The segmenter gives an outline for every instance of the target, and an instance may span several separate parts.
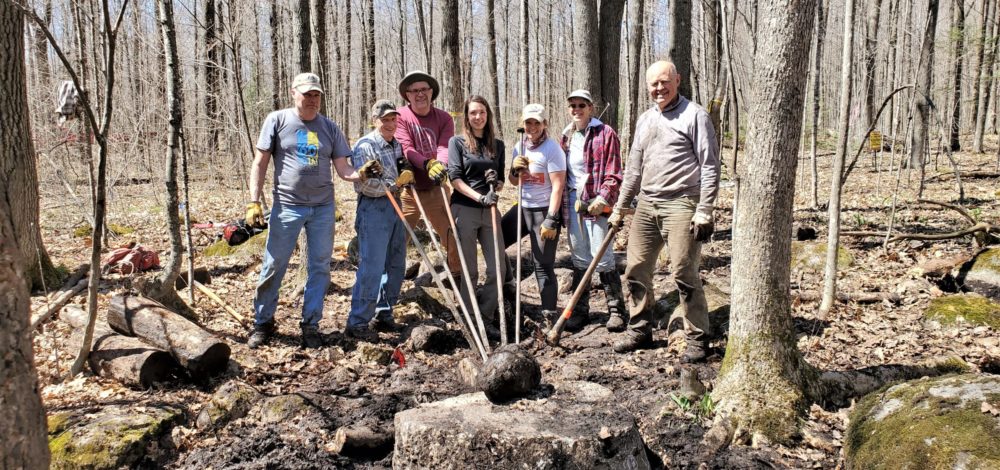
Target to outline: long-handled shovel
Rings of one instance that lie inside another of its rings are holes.
[[[482,344],[482,339],[479,335],[474,322],[464,301],[460,293],[458,285],[450,270],[446,266],[446,271],[451,285],[452,291],[466,320],[476,339],[480,350],[485,350]],[[410,186],[411,194],[421,215],[427,227],[432,227],[416,190]],[[429,230],[430,237],[433,245],[442,259],[446,259],[443,249],[437,239],[433,230]],[[436,273],[432,271],[431,275],[436,276]]]
[[[504,305],[503,284],[503,269],[500,265],[500,251],[504,245],[500,240],[499,220],[497,207],[495,204],[490,206],[491,214],[491,222],[495,247],[495,265],[498,300],[499,319],[501,334],[501,345],[508,344],[508,332]],[[487,181],[490,185],[490,193],[494,193],[496,188],[497,180],[497,176],[495,170],[488,170],[486,174]]]
[[[383,183],[383,188],[386,196],[393,206],[397,214],[401,220],[429,272],[434,274],[435,270],[422,245],[416,236],[411,226],[407,222],[401,209],[390,190]],[[472,334],[470,328],[466,326],[455,307],[455,302],[448,302],[448,306],[455,320],[459,325],[470,347],[475,347],[478,351],[485,362],[487,355],[486,351],[482,349],[482,344],[477,337]],[[439,277],[433,274],[432,276],[444,298],[450,299]]]
[[[522,245],[523,215],[522,211],[523,193],[523,185],[518,183],[517,218],[517,249],[516,272],[515,283],[516,281],[515,306],[515,343],[520,343],[520,337],[522,320],[521,307],[521,284],[522,262]],[[525,154],[525,130],[522,126],[516,130],[520,134],[521,156]]]
[[[470,299],[479,329],[480,333],[486,353],[492,352],[486,332],[480,309],[477,302],[474,297],[475,293],[475,287],[472,282],[470,275],[468,264],[461,249],[457,249],[461,267],[470,295]],[[452,233],[456,241],[456,245],[460,246],[457,229],[452,211],[449,204],[446,203],[445,206]],[[448,201],[448,196],[444,186],[439,186],[444,201]]]
[[[558,345],[561,333],[565,326],[566,321],[571,317],[574,307],[579,301],[586,289],[590,289],[590,280],[600,260],[612,242],[618,230],[618,227],[612,226],[605,237],[598,251],[592,260],[571,299],[564,309],[562,314],[556,323],[546,337],[547,342],[551,345]]]

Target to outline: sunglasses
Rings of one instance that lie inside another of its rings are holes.
[[[408,93],[415,94],[421,94],[426,93],[432,89],[429,87],[423,87],[425,88],[413,89],[407,90]]]

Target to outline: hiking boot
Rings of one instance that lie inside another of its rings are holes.
[[[378,334],[370,329],[366,326],[358,326],[354,327],[346,327],[344,334],[348,337],[367,342],[377,342],[379,338]]]
[[[275,324],[271,322],[266,323],[254,326],[252,333],[248,339],[247,346],[251,349],[255,349],[269,342],[275,330]]]
[[[699,363],[704,362],[708,353],[709,347],[707,341],[688,341],[686,348],[679,361],[686,364]]]
[[[384,332],[391,333],[399,331],[399,326],[391,315],[384,318],[374,317],[369,324],[369,329],[379,332]]]
[[[574,309],[573,313],[565,323],[564,330],[570,332],[577,332],[583,329],[588,324],[590,319],[589,312],[585,310],[581,311]]]
[[[302,347],[306,349],[316,349],[322,347],[324,344],[321,336],[318,330],[318,327],[314,325],[307,325],[302,327],[302,335],[301,337]]]
[[[652,347],[652,332],[648,330],[629,329],[619,335],[619,339],[613,343],[613,350],[618,353],[625,353],[641,349]]]
[[[607,330],[611,332],[619,332],[624,331],[627,321],[624,305],[622,286],[620,277],[616,271],[600,273],[601,281],[604,287],[610,317],[606,325]]]

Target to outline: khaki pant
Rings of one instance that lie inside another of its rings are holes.
[[[655,202],[640,200],[630,227],[627,252],[627,265],[625,276],[628,288],[629,328],[635,330],[652,331],[652,309],[656,299],[652,282],[653,273],[659,252],[666,242],[672,271],[684,310],[684,325],[687,338],[694,341],[707,341],[709,329],[706,300],[699,275],[700,251],[701,243],[696,241],[690,231],[690,225],[697,203],[696,198],[682,197],[667,201]]]
[[[453,274],[461,272],[460,260],[457,255],[457,248],[455,238],[452,234],[446,206],[447,202],[438,186],[427,190],[414,190],[419,197],[424,210],[433,228],[446,251],[448,268]],[[402,210],[407,223],[416,228],[422,221],[422,217],[411,193],[408,189],[402,193]]]

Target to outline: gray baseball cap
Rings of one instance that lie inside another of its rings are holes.
[[[310,91],[318,91],[324,94],[319,76],[315,74],[306,72],[308,73],[301,73],[295,76],[292,83],[292,88],[301,93],[306,93]]]
[[[593,104],[593,100],[591,94],[588,90],[584,89],[577,89],[569,94],[567,100],[574,98],[578,98],[583,99]]]
[[[398,114],[396,107],[391,101],[382,99],[378,101],[372,106],[371,111],[371,116],[373,119],[377,119],[381,118],[390,114]]]

